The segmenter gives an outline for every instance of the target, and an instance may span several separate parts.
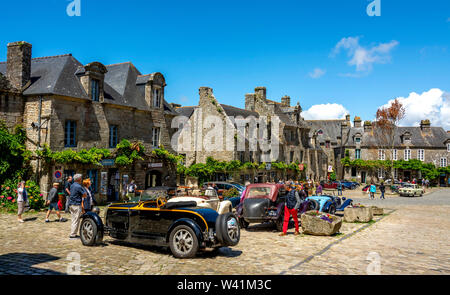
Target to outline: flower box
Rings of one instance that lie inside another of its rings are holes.
[[[321,236],[329,236],[334,234],[338,232],[341,227],[342,223],[342,219],[339,217],[334,215],[319,213],[316,211],[307,211],[301,215],[301,225],[303,233],[306,234]]]
[[[360,206],[362,207],[346,207],[344,210],[344,221],[347,222],[361,222],[365,223],[371,221],[373,218],[373,212],[371,207],[364,207]]]

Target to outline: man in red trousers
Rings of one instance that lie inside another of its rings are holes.
[[[289,182],[285,187],[287,192],[285,205],[284,212],[284,217],[283,232],[279,236],[283,236],[287,235],[288,226],[290,218],[291,214],[293,218],[295,223],[295,231],[294,235],[299,235],[298,213],[298,209],[301,204],[301,201],[298,192],[293,188]]]

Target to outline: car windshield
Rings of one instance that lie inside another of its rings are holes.
[[[415,185],[413,184],[404,184],[403,187],[406,188],[415,188]]]
[[[245,187],[238,183],[232,182],[230,183],[235,186],[239,189],[244,190],[245,188]]]
[[[167,192],[166,190],[145,190],[142,194],[140,198],[141,201],[155,201],[160,197],[168,198]]]
[[[250,198],[262,198],[270,196],[271,191],[271,187],[253,187],[249,189],[248,196]]]

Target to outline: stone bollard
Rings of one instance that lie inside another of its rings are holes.
[[[346,207],[344,210],[344,221],[347,222],[361,222],[365,223],[371,221],[373,218],[373,212],[371,207]]]
[[[380,208],[376,206],[371,206],[372,210],[374,216],[379,215],[383,215],[384,213],[384,212],[383,208]]]
[[[342,225],[342,218],[334,215],[329,215],[332,222],[327,221],[320,218],[322,215],[327,216],[327,214],[320,213],[317,215],[316,211],[307,211],[301,215],[301,225],[303,233],[306,234],[321,236],[329,236],[334,234],[338,232]]]

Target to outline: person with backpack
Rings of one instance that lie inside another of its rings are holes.
[[[133,179],[127,187],[127,196],[129,200],[130,200],[135,197],[135,193],[137,188],[137,185],[136,185],[134,180]]]
[[[58,217],[58,221],[62,222],[67,221],[61,215],[59,210],[58,203],[58,191],[59,183],[53,183],[53,187],[52,187],[47,195],[46,204],[47,205],[49,206],[48,209],[45,220],[46,223],[50,222],[49,221],[49,217],[52,211],[54,209]]]
[[[285,205],[284,209],[284,213],[283,232],[279,235],[282,236],[286,236],[287,234],[288,226],[290,218],[290,216],[292,216],[294,220],[295,224],[295,231],[294,235],[299,235],[298,209],[301,205],[301,201],[298,193],[290,183],[285,186],[285,188],[287,192]]]

